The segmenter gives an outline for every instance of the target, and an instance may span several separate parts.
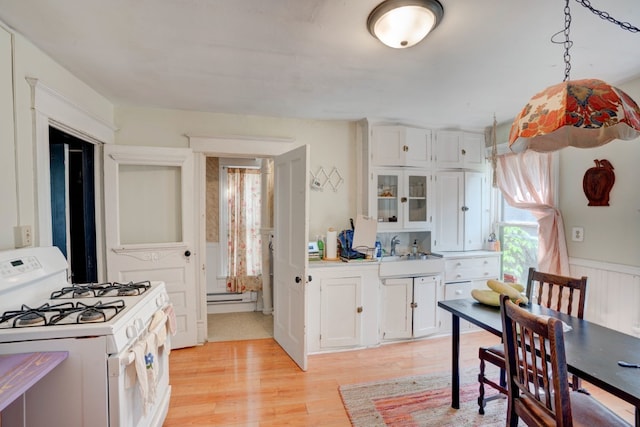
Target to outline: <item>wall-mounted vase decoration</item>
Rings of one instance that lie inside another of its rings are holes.
[[[609,206],[609,194],[615,182],[615,175],[613,171],[614,169],[611,163],[607,159],[597,160],[596,158],[595,162],[596,166],[589,169],[586,172],[583,179],[583,190],[589,202],[587,206]]]

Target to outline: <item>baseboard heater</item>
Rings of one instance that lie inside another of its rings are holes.
[[[257,302],[257,292],[253,291],[242,293],[230,293],[226,292],[220,293],[207,293],[207,303],[238,303]]]

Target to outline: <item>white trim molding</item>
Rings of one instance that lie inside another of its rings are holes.
[[[258,137],[244,136],[217,136],[211,137],[195,136],[185,135],[188,137],[190,146],[195,153],[203,153],[209,156],[222,157],[269,157],[279,155],[296,148],[295,139],[291,138]]]
[[[83,139],[93,143],[114,143],[117,129],[114,125],[96,117],[86,110],[75,104],[70,100],[58,92],[42,83],[38,78],[26,77],[26,79],[31,88],[31,100],[32,108],[39,113],[47,117],[52,126],[57,127],[64,131],[78,136]]]
[[[114,144],[116,127],[112,124],[97,118],[93,115],[53,89],[47,86],[36,78],[25,77],[31,88],[31,107],[33,111],[33,129],[35,152],[35,166],[34,170],[35,192],[35,220],[36,226],[34,244],[40,246],[48,246],[52,244],[49,150],[49,126],[54,127],[94,144],[98,147],[102,144]],[[101,215],[102,209],[101,200],[102,190],[101,149],[95,149],[96,213],[97,218]],[[101,264],[101,224],[96,221],[98,259]]]

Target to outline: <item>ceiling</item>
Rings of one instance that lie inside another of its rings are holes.
[[[366,25],[367,16],[380,0],[84,0],[0,0],[0,19],[115,104],[122,105],[297,118],[355,120],[366,117],[439,128],[481,129],[491,124],[495,113],[498,123],[509,123],[533,94],[564,79],[563,46],[550,43],[551,36],[564,28],[563,0],[441,0],[445,13],[441,24],[423,42],[411,48],[396,50],[387,47],[369,35]],[[571,0],[572,79],[594,77],[616,85],[640,76],[640,33],[632,33],[600,18],[575,1]],[[613,17],[640,27],[640,2],[636,0],[590,0],[594,8],[604,8]]]

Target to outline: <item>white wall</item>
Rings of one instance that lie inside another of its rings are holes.
[[[325,233],[328,227],[342,229],[349,226],[349,218],[356,215],[355,123],[343,121],[325,121],[209,113],[174,110],[125,107],[117,107],[115,113],[115,124],[119,129],[116,135],[116,144],[174,147],[188,147],[188,139],[185,135],[198,136],[246,136],[280,138],[290,138],[295,140],[294,146],[308,144],[311,148],[311,171],[316,172],[320,166],[329,172],[333,167],[337,168],[346,182],[335,192],[328,186],[322,191],[310,190],[310,237]]]
[[[107,122],[113,122],[113,105],[104,97],[88,86],[46,55],[20,35],[13,34],[13,63],[9,52],[2,50],[0,61],[13,65],[13,87],[15,95],[15,117],[6,117],[6,111],[0,110],[3,120],[13,121],[15,128],[15,137],[0,142],[0,158],[14,158],[15,150],[15,177],[1,184],[9,187],[11,191],[3,191],[2,207],[0,211],[0,250],[14,248],[13,229],[17,224],[35,226],[36,199],[35,186],[36,172],[34,162],[34,150],[31,99],[31,90],[25,78],[30,77],[36,78],[77,105],[81,107],[93,116]],[[35,243],[38,243],[38,229],[34,228]],[[7,78],[3,73],[0,78]]]
[[[640,140],[633,141],[616,141],[605,146],[592,149],[578,149],[570,146],[561,152],[560,161],[560,205],[564,220],[569,256],[574,257],[640,267]],[[610,206],[587,206],[588,202],[583,190],[583,178],[587,169],[595,166],[594,159],[606,159],[613,164],[616,179],[610,195]],[[584,242],[575,242],[571,240],[572,227],[584,227]]]

